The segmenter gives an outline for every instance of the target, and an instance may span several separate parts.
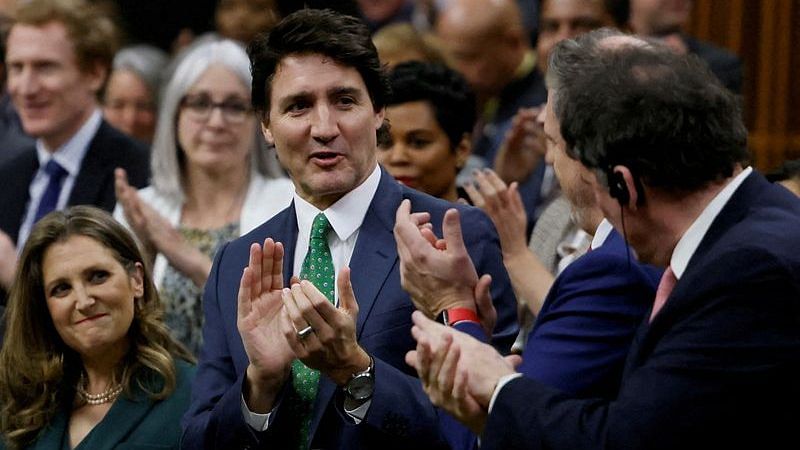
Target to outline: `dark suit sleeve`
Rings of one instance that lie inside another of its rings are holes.
[[[574,394],[608,398],[616,396],[624,365],[633,336],[655,297],[655,284],[636,262],[629,264],[625,256],[604,252],[602,248],[579,258],[558,277],[547,297],[535,327],[529,337],[520,370],[524,374],[545,384]]]
[[[203,303],[205,320],[204,327],[204,343],[196,376],[192,386],[192,404],[183,419],[183,433],[181,445],[184,449],[204,449],[245,448],[257,442],[257,434],[245,423],[241,408],[241,402],[243,374],[237,375],[227,342],[222,315],[219,304],[220,280],[220,269],[228,244],[226,244],[217,253],[204,293]]]
[[[743,251],[714,258],[714,266],[699,268],[704,278],[682,279],[646,335],[637,334],[637,348],[629,358],[629,366],[618,396],[614,401],[580,399],[526,377],[514,380],[502,389],[491,413],[483,437],[483,449],[617,449],[734,448],[786,448],[786,442],[798,442],[792,432],[799,419],[796,404],[800,395],[797,380],[800,375],[800,312],[797,268],[789,269],[762,251]]]

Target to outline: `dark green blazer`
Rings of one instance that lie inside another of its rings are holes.
[[[74,450],[93,450],[178,449],[181,434],[180,419],[189,406],[191,381],[195,372],[195,367],[184,361],[176,359],[177,375],[177,385],[172,395],[166,399],[156,402],[151,401],[143,391],[137,389],[132,398],[120,396],[114,403],[106,415]],[[66,410],[58,414],[29,449],[34,450],[60,450],[69,448],[67,438],[69,414]],[[0,450],[5,450],[5,445],[0,442]]]

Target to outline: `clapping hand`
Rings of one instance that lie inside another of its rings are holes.
[[[276,396],[289,374],[291,361],[295,359],[295,355],[284,336],[280,321],[284,315],[282,297],[283,281],[283,245],[267,238],[262,246],[256,243],[251,244],[249,262],[242,275],[238,294],[237,327],[250,363],[247,369],[245,388],[245,399],[251,411],[265,413],[271,409]]]
[[[284,306],[282,331],[286,341],[297,357],[308,367],[319,370],[330,378],[338,385],[344,385],[353,374],[365,370],[371,362],[369,356],[358,344],[356,337],[356,324],[359,311],[350,280],[350,268],[343,268],[337,277],[340,305],[336,307],[308,280],[299,281],[282,290],[282,299]],[[311,327],[307,334],[298,331]]]

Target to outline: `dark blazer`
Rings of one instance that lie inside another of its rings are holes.
[[[425,449],[442,448],[434,408],[423,391],[413,369],[404,363],[404,354],[416,346],[409,329],[413,326],[410,317],[414,308],[407,294],[400,286],[399,264],[393,230],[396,209],[404,198],[411,199],[413,211],[430,211],[436,233],[441,233],[440,227],[444,212],[451,207],[459,208],[462,214],[465,242],[479,273],[491,273],[493,278],[493,298],[498,308],[499,319],[495,336],[504,348],[509,348],[516,334],[515,301],[502,261],[497,235],[489,219],[479,209],[448,203],[402,186],[383,170],[380,184],[362,224],[350,264],[353,288],[360,308],[357,323],[358,342],[375,360],[376,385],[369,412],[361,424],[357,425],[343,412],[341,390],[326,376],[321,377],[311,428],[312,438],[311,448],[340,449]],[[247,264],[250,243],[264,241],[267,236],[285,244],[284,271],[287,282],[293,271],[294,251],[298,229],[293,204],[265,224],[220,249],[205,289],[204,304],[205,314],[204,339],[191,407],[184,419],[183,449],[207,449],[262,448],[285,449],[297,448],[286,430],[295,430],[298,425],[291,421],[285,402],[276,407],[269,430],[262,433],[254,432],[245,422],[241,411],[242,381],[248,362],[237,328],[237,293],[242,271]]]
[[[665,304],[651,325],[645,319],[637,332],[627,360],[620,391],[615,400],[591,399],[581,400],[528,378],[514,380],[501,390],[484,430],[482,449],[575,449],[800,448],[796,427],[800,420],[800,269],[800,200],[784,189],[769,183],[755,172],[746,179],[713,222]]]
[[[114,403],[106,415],[74,450],[107,450],[126,449],[135,450],[178,449],[180,434],[179,420],[189,405],[191,381],[195,372],[195,367],[182,360],[176,360],[177,380],[175,391],[166,399],[154,402],[140,389],[136,390],[131,398],[121,395]],[[61,450],[68,431],[69,411],[63,410],[55,416],[33,445],[27,448],[31,450]],[[0,441],[0,449],[6,448]]]
[[[128,137],[112,127],[107,122],[103,121],[90,143],[68,201],[68,205],[93,205],[111,212],[116,204],[114,185],[114,168],[119,167],[126,169],[131,185],[140,188],[146,186],[149,180],[149,153],[145,145]],[[3,183],[3,189],[0,189],[0,205],[3,205],[3,212],[0,216],[0,230],[6,233],[16,242],[29,199],[29,187],[39,167],[36,149],[32,147],[12,159],[0,165],[0,179]]]
[[[634,335],[645,314],[650,309],[661,274],[660,270],[640,263],[628,254],[625,241],[616,231],[612,231],[602,245],[578,258],[555,279],[528,339],[518,371],[525,376],[579,397],[612,399],[616,397],[626,358]],[[448,414],[443,414],[441,421],[443,432],[452,448],[458,450],[471,450],[476,448],[476,437],[465,427],[457,423]],[[463,329],[460,324],[456,327],[477,337],[474,332],[475,328]]]

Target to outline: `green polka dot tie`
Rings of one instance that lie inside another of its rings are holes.
[[[314,220],[311,231],[308,251],[302,265],[300,278],[311,281],[314,286],[327,297],[333,303],[335,294],[335,273],[331,253],[328,245],[327,236],[332,227],[323,213],[319,213]],[[309,435],[314,402],[320,377],[319,371],[309,368],[297,359],[292,362],[292,380],[293,390],[296,397],[293,402],[300,424],[299,449],[303,450],[308,448],[310,439]]]

